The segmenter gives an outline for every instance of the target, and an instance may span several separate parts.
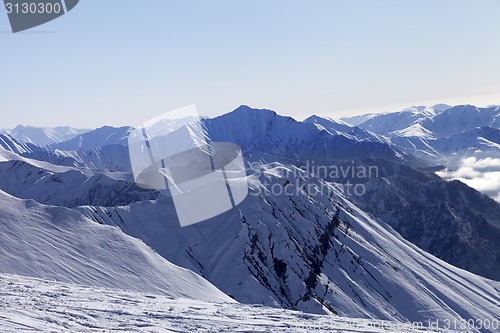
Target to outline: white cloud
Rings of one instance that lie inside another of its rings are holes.
[[[462,178],[471,179],[479,177],[481,177],[481,172],[479,171],[474,170],[472,167],[460,167],[459,169],[453,172],[450,173],[452,173],[454,178]]]
[[[473,157],[469,157],[464,159],[463,159],[460,164],[461,167],[470,167],[476,169],[487,169],[500,170],[500,158],[494,158],[488,157],[483,159],[477,160],[477,158]]]
[[[478,159],[474,157],[469,157],[462,160],[456,170],[452,170],[446,169],[436,173],[441,177],[445,179],[456,179],[481,192],[488,195],[500,203],[500,158],[490,158]]]
[[[489,172],[483,173],[480,177],[470,178],[457,178],[466,184],[482,192],[491,192],[496,193],[500,188],[500,171],[495,172]]]

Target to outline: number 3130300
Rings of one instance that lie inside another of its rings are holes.
[[[15,14],[50,14],[54,13],[57,14],[61,12],[61,7],[60,3],[6,3],[5,5],[8,14],[14,13]]]

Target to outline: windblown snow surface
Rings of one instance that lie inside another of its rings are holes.
[[[58,332],[62,331],[81,332],[108,332],[113,331],[136,332],[260,332],[294,332],[298,333],[317,332],[375,332],[450,332],[445,330],[425,328],[416,323],[401,323],[385,321],[314,315],[294,311],[270,308],[259,305],[248,305],[229,303],[213,303],[149,293],[141,293],[115,289],[92,287],[6,274],[0,274],[0,332]]]

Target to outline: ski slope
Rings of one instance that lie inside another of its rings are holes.
[[[202,300],[228,302],[232,300],[200,276],[186,269],[176,266],[164,259],[141,241],[126,235],[117,228],[97,224],[74,211],[63,207],[45,206],[30,200],[21,200],[0,191],[0,272],[30,276],[88,285],[157,293],[173,297],[184,297]]]

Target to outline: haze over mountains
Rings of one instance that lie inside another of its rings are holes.
[[[500,204],[494,200],[495,189],[484,190],[490,197],[464,184],[487,174],[495,175],[500,143],[500,107],[439,106],[416,107],[395,113],[360,116],[341,120],[312,116],[301,122],[268,110],[256,110],[244,105],[230,113],[211,119],[204,119],[203,124],[211,140],[233,142],[241,147],[248,165],[250,195],[235,209],[202,223],[184,228],[179,227],[172,199],[156,191],[138,188],[132,181],[127,142],[131,127],[104,127],[94,130],[17,128],[0,135],[0,231],[1,272],[84,284],[166,294],[172,297],[188,297],[206,301],[255,303],[313,313],[390,320],[399,322],[456,319],[498,318],[500,297]],[[375,167],[378,174],[368,177],[349,173],[323,174],[308,168],[313,165],[339,169],[351,167]],[[476,159],[475,173],[466,174],[463,168],[471,166],[471,157]],[[349,186],[362,185],[363,193],[349,193]],[[444,178],[463,178],[449,181],[436,175],[437,169]]]

